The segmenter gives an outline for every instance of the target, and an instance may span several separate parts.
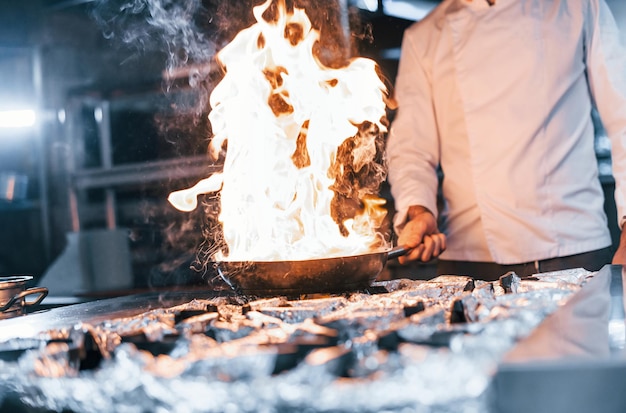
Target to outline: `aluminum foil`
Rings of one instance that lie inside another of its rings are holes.
[[[564,283],[549,277],[534,277],[531,284],[514,275],[492,283],[442,279],[427,282],[404,280],[376,283],[385,292],[290,301],[285,298],[259,300],[242,305],[222,300],[194,300],[182,306],[153,310],[135,317],[108,320],[96,325],[81,324],[69,329],[47,332],[41,339],[1,343],[0,357],[0,400],[52,411],[93,412],[373,412],[488,412],[491,404],[491,380],[501,358],[517,341],[531,333],[546,316],[565,303],[590,275],[576,275]]]

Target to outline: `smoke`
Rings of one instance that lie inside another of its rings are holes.
[[[189,145],[207,146],[212,134],[207,118],[210,93],[223,76],[223,69],[215,60],[218,51],[232,40],[241,30],[254,24],[253,7],[262,4],[262,0],[97,0],[93,5],[91,15],[100,26],[104,37],[111,43],[131,50],[138,54],[155,53],[163,55],[162,67],[157,69],[162,74],[163,92],[169,96],[172,103],[166,112],[156,114],[155,121],[164,138],[181,152],[187,152]],[[312,24],[321,33],[315,52],[324,66],[336,68],[347,64],[350,58],[358,54],[356,41],[368,40],[367,36],[350,34],[346,26],[357,27],[358,21],[341,0],[285,0],[288,9],[296,7],[305,9]],[[217,199],[206,199],[202,213],[181,215],[181,219],[166,227],[163,243],[166,250],[161,270],[166,274],[179,264],[174,256],[195,249],[195,258],[192,267],[206,276],[208,259],[216,250],[225,246],[217,220]],[[353,189],[347,189],[350,184],[357,184],[359,194],[373,192],[385,176],[376,162],[367,167],[352,169],[338,176],[343,192],[339,191],[338,200],[349,201],[357,198]],[[264,16],[270,20],[275,16],[279,0],[275,0]],[[179,94],[180,90],[193,91],[193,100],[186,94]],[[367,28],[359,27],[357,31],[367,33]],[[352,212],[344,208],[344,215]],[[381,140],[376,139],[377,147]]]
[[[104,37],[113,44],[130,49],[138,55],[155,52],[165,54],[162,69],[164,92],[177,92],[182,88],[192,88],[195,93],[194,101],[182,101],[172,95],[173,103],[185,118],[183,123],[170,118],[167,122],[161,121],[160,126],[167,130],[174,127],[184,129],[186,125],[197,126],[198,122],[209,111],[208,100],[211,91],[223,76],[222,68],[215,61],[215,54],[234,38],[237,33],[255,23],[252,10],[264,0],[95,0],[91,10],[91,15],[101,29]],[[364,39],[357,34],[364,30],[355,15],[347,9],[341,0],[283,0],[289,9],[296,7],[305,9],[314,27],[320,31],[320,40],[315,51],[323,64],[329,67],[339,67],[346,64],[350,57],[358,54],[358,42]],[[271,19],[275,14],[279,0],[275,0],[264,17]]]
[[[111,40],[118,39],[142,52],[148,50],[156,50],[168,52],[166,66],[169,70],[191,62],[202,62],[210,60],[215,53],[215,44],[201,27],[199,23],[200,18],[211,20],[210,10],[206,9],[199,0],[98,0],[92,11],[92,15],[102,28],[104,37]]]
[[[175,155],[182,156],[206,152],[211,132],[207,117],[209,96],[212,89],[219,80],[219,69],[214,62],[215,53],[223,44],[229,32],[223,30],[227,25],[228,1],[204,3],[200,0],[96,0],[91,10],[91,16],[99,26],[103,36],[111,46],[130,51],[138,57],[135,61],[161,62],[160,67],[146,67],[146,73],[157,73],[161,80],[161,88],[168,104],[165,109],[154,114],[154,123],[163,139],[173,150]],[[216,224],[215,200],[207,200],[202,209],[190,214],[177,213],[169,214],[163,219],[164,212],[143,208],[145,223],[134,224],[135,229],[143,225],[155,229],[159,235],[153,239],[141,238],[142,230],[135,230],[135,245],[148,244],[153,245],[156,265],[150,269],[148,284],[154,286],[186,283],[190,267],[206,279],[211,277],[202,265],[205,260],[209,232],[220,238],[220,231],[214,231]],[[150,54],[151,59],[140,59]]]
[[[141,207],[146,220],[134,224],[130,232],[130,237],[135,253],[145,257],[149,256],[153,258],[153,263],[141,277],[147,277],[137,284],[148,287],[159,287],[175,285],[204,284],[209,284],[212,288],[217,289],[223,287],[223,282],[217,275],[214,268],[209,263],[209,258],[219,249],[224,247],[224,242],[217,218],[219,210],[219,199],[211,199],[203,202],[202,207],[185,214],[173,211],[164,215],[162,208],[154,204],[147,203]]]
[[[216,41],[210,30],[210,22],[214,19],[215,11],[204,6],[200,0],[97,0],[91,11],[91,15],[101,29],[103,35],[112,45],[129,49],[137,55],[155,54],[162,55],[164,60],[160,68],[148,67],[145,72],[161,71],[164,92],[178,91],[182,88],[192,88],[196,92],[194,101],[179,101],[177,95],[171,94],[174,106],[187,115],[191,114],[193,126],[206,110],[210,88],[208,83],[211,73],[211,63],[217,48]]]

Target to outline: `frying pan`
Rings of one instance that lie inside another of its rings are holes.
[[[397,247],[390,250],[350,256],[336,257],[297,261],[253,261],[247,262],[225,261],[216,263],[217,272],[224,281],[237,291],[244,294],[260,296],[293,295],[320,293],[338,293],[368,288],[382,270],[388,260],[404,255],[409,251],[403,247]]]

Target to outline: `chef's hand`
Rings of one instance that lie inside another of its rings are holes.
[[[445,250],[446,246],[446,236],[438,231],[436,219],[430,210],[421,206],[410,206],[408,213],[409,220],[399,235],[398,244],[409,249],[408,253],[398,258],[399,262],[402,264],[412,261],[420,260],[426,262],[431,260]]]
[[[626,231],[622,230],[618,247],[613,257],[612,264],[617,265],[621,265],[626,266]]]

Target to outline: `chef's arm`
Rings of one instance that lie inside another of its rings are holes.
[[[585,27],[585,41],[587,72],[590,89],[604,127],[611,141],[612,168],[616,186],[615,195],[618,217],[622,217],[618,225],[622,228],[619,244],[613,259],[613,264],[626,264],[626,231],[624,231],[624,222],[626,218],[626,50],[620,40],[620,32],[611,11],[604,0],[590,0],[589,5],[589,12]]]
[[[398,244],[409,248],[409,252],[398,259],[401,264],[417,260],[426,262],[438,256],[446,247],[446,240],[445,235],[439,232],[437,225],[437,221],[433,213],[427,208],[417,205],[409,207],[407,215],[408,220],[400,232],[398,239]]]
[[[613,257],[612,264],[619,265],[626,265],[626,232],[622,227],[622,231],[620,237],[619,244]]]
[[[402,52],[396,81],[395,96],[399,105],[387,142],[386,152],[388,167],[388,178],[395,204],[394,228],[398,237],[398,244],[410,248],[409,253],[399,259],[400,263],[417,260],[428,261],[445,249],[445,237],[438,232],[436,219],[439,153],[438,129],[432,101],[432,87],[429,76],[420,56],[423,47],[416,44],[416,39],[411,27],[405,32],[402,45]]]

